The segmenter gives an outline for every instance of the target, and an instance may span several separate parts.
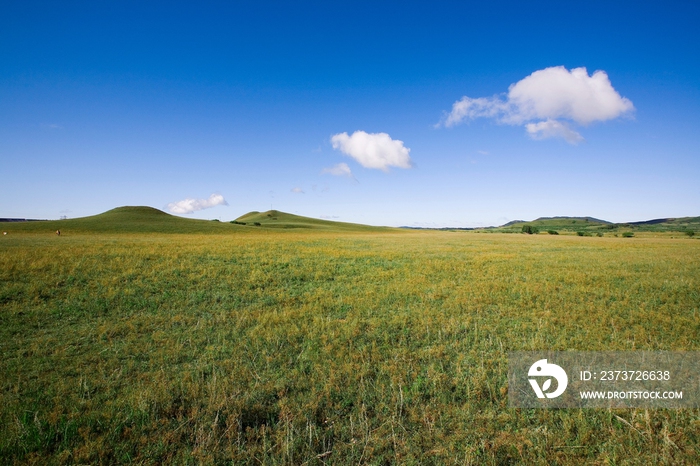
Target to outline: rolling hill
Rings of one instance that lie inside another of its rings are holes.
[[[231,232],[241,229],[240,226],[214,221],[182,218],[168,214],[155,208],[142,206],[125,206],[113,209],[98,215],[64,220],[23,222],[3,223],[1,227],[3,231],[34,232],[54,232],[60,229],[62,234],[79,233],[218,233]]]
[[[624,230],[657,232],[672,231],[682,232],[689,231],[700,231],[700,217],[667,218],[644,221],[621,223],[614,223],[591,217],[541,217],[532,221],[512,221],[494,229],[494,231],[501,231],[506,232],[521,231],[523,227],[528,225],[536,227],[541,231],[553,230],[595,232],[601,232],[613,230]]]
[[[541,229],[562,229],[577,230],[582,228],[599,227],[611,224],[609,222],[591,217],[573,217],[560,216],[556,217],[541,217],[531,221],[522,221],[522,220],[510,222],[498,228],[504,228],[520,230],[523,226],[528,225],[535,226]]]
[[[236,232],[275,229],[300,229],[330,231],[386,231],[388,227],[377,227],[309,218],[274,210],[263,212],[251,212],[240,217],[232,222],[224,222],[184,218],[172,215],[151,207],[139,206],[123,206],[92,216],[65,220],[10,222],[0,223],[0,228],[8,233],[17,232],[38,233],[42,232],[51,233],[61,229],[62,234],[81,233],[231,233]]]
[[[388,230],[388,227],[378,227],[359,224],[340,222],[311,218],[287,213],[275,210],[271,210],[264,212],[249,212],[234,221],[247,225],[259,226],[267,228],[286,229],[309,229],[328,230],[351,231],[370,231],[374,230],[379,231]]]

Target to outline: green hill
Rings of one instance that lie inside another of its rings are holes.
[[[377,227],[359,224],[331,221],[300,216],[275,210],[271,210],[264,212],[250,212],[236,219],[235,222],[244,223],[248,226],[258,226],[267,228],[288,229],[310,229],[325,230],[356,231],[387,230],[389,227]]]
[[[256,231],[253,229],[309,229],[327,231],[385,231],[388,227],[376,227],[358,224],[330,221],[310,218],[273,210],[266,212],[251,212],[240,217],[233,222],[223,222],[206,220],[190,219],[174,216],[154,208],[142,206],[126,206],[113,209],[98,215],[66,220],[14,222],[0,223],[0,229],[9,233],[16,232],[52,233],[60,229],[62,234],[81,233],[227,233],[239,231]]]
[[[686,232],[691,231],[700,233],[700,217],[666,218],[635,222],[621,223],[613,223],[591,217],[542,217],[532,221],[513,221],[492,230],[494,231],[513,232],[520,232],[524,226],[530,226],[537,227],[541,233],[549,230],[591,233],[603,233],[613,231],[628,231],[667,232]]]
[[[663,225],[670,226],[695,226],[700,225],[700,217],[685,217],[681,218],[666,218],[649,220],[645,221],[629,222],[625,225],[641,226]]]
[[[240,230],[241,226],[215,221],[190,219],[174,216],[154,208],[142,206],[127,206],[116,208],[97,215],[73,219],[48,221],[14,222],[0,224],[0,228],[8,233],[17,232],[45,232],[50,233],[60,229],[62,234],[83,233],[222,233]]]
[[[516,230],[520,231],[522,227],[527,225],[534,226],[542,230],[552,229],[555,230],[579,230],[593,228],[599,228],[611,224],[609,222],[591,217],[565,217],[541,217],[532,221],[516,221],[508,223],[499,228],[510,230]]]

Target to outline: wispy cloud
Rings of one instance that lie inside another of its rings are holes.
[[[299,194],[305,194],[305,191],[300,187],[295,187],[291,189],[291,192]]]
[[[333,148],[353,158],[364,167],[386,171],[391,167],[395,167],[407,169],[412,167],[412,161],[409,154],[411,150],[404,146],[403,141],[393,139],[386,133],[367,133],[363,131],[355,131],[350,137],[346,132],[333,135],[331,141]]]
[[[342,176],[353,177],[352,171],[346,163],[340,163],[330,167],[325,168],[322,170],[322,174],[328,174],[336,176]]]
[[[437,125],[449,127],[478,118],[491,118],[502,124],[523,125],[533,139],[542,139],[554,137],[562,138],[570,143],[575,144],[583,140],[582,136],[561,120],[567,120],[582,125],[613,119],[634,111],[634,105],[629,99],[622,97],[612,86],[606,71],[596,71],[590,77],[585,67],[568,70],[563,65],[536,71],[509,87],[507,94],[491,97],[472,98],[465,96],[453,104],[452,109]]]
[[[218,194],[213,194],[207,199],[199,199],[185,198],[187,199],[167,204],[166,209],[170,212],[176,214],[191,214],[191,213],[220,205],[229,205],[222,195]]]
[[[577,132],[573,130],[567,125],[556,120],[547,119],[549,120],[533,123],[526,124],[526,130],[533,139],[545,139],[555,137],[559,137],[564,139],[571,144],[576,144],[583,141],[583,137]]]

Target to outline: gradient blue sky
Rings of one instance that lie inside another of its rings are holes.
[[[91,215],[122,205],[148,205],[165,210],[169,203],[221,194],[229,203],[193,213],[189,217],[231,220],[251,210],[277,209],[311,217],[396,226],[483,226],[556,215],[592,216],[618,222],[700,214],[700,2],[467,2],[436,4],[432,2],[24,2],[4,2],[0,8],[0,217],[54,218]],[[573,126],[586,140],[576,146],[558,138],[533,140],[522,127],[482,117],[453,127],[435,126],[461,97],[492,97],[536,71],[555,66],[605,71],[617,93],[633,102],[635,111],[614,119]],[[410,148],[411,168],[369,169],[332,147],[332,135],[360,131],[386,134]],[[346,162],[355,178],[324,174],[323,169]]]

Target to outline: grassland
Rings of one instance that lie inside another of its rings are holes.
[[[101,219],[102,229],[68,224],[60,238],[51,233],[54,223],[8,225],[9,234],[0,240],[0,459],[7,464],[137,463],[220,464],[691,464],[700,463],[700,412],[696,410],[524,410],[507,407],[507,351],[543,349],[566,350],[700,349],[700,240],[689,238],[649,237],[622,238],[384,230],[283,229],[201,221],[182,233],[183,224],[133,226],[121,214],[115,221],[120,229]]]

